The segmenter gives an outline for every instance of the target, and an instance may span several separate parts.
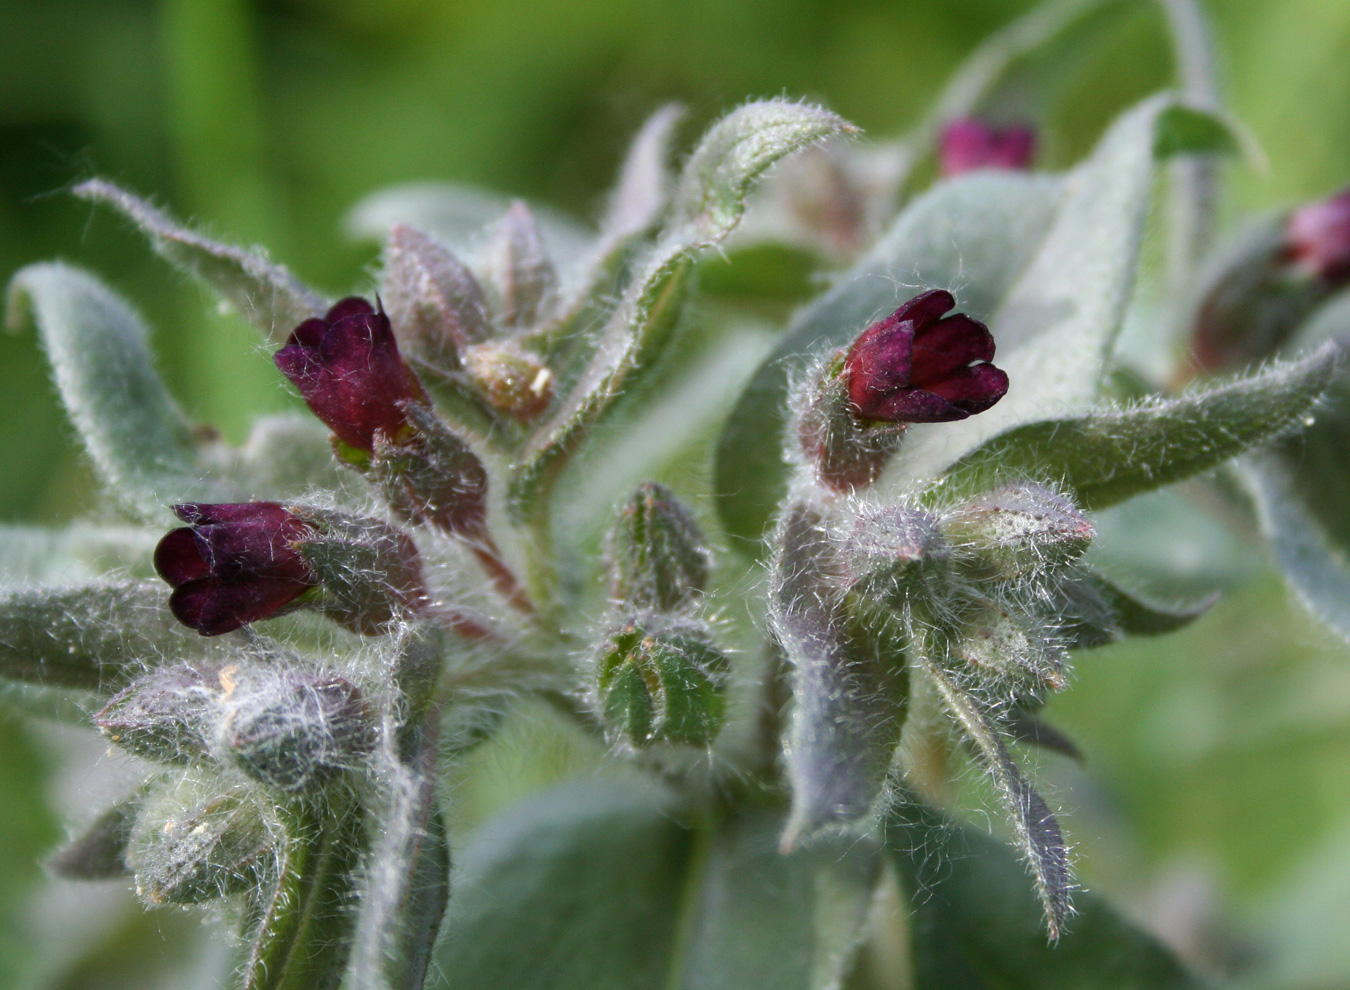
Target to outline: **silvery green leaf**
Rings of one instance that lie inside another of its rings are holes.
[[[817,841],[784,856],[776,844],[785,824],[781,814],[769,809],[750,809],[733,815],[715,830],[703,868],[703,878],[679,982],[668,984],[686,990],[740,990],[754,986],[779,990],[838,990],[864,932],[879,865],[874,839],[851,836]]]
[[[618,242],[640,234],[652,227],[663,213],[670,196],[671,177],[668,169],[671,140],[684,112],[682,106],[670,104],[661,108],[649,118],[631,143],[600,226],[602,241]]]
[[[47,870],[55,876],[80,880],[98,880],[129,876],[132,870],[126,860],[127,848],[131,840],[137,814],[147,798],[143,788],[132,795],[117,802],[97,817],[47,859],[45,863]]]
[[[1100,509],[1204,471],[1253,447],[1298,430],[1333,381],[1340,351],[1329,344],[1301,361],[1276,363],[1260,373],[1172,399],[1157,400],[1116,411],[1093,412],[1081,417],[1029,423],[997,436],[952,465],[930,497],[944,498],[950,493],[979,492],[1002,478],[1039,478],[1063,485],[1084,509]]]
[[[979,173],[941,184],[913,202],[869,253],[837,280],[833,287],[801,311],[747,385],[727,422],[716,454],[717,509],[731,534],[757,541],[787,487],[787,465],[781,450],[787,388],[794,361],[808,354],[849,343],[870,322],[887,314],[924,285],[950,287],[965,312],[987,319],[1025,267],[1053,220],[1063,183],[1056,177],[1006,173]]]
[[[147,344],[147,331],[137,312],[93,276],[61,263],[43,263],[24,268],[13,277],[8,290],[8,323],[14,329],[30,319],[35,323],[49,357],[60,396],[98,471],[131,511],[148,520],[162,519],[161,505],[186,501],[229,501],[240,493],[206,475],[190,425],[155,371]]]
[[[621,783],[598,779],[560,785],[505,810],[478,830],[457,858],[452,897],[435,965],[447,983],[463,990],[587,990],[669,986],[669,973],[677,943],[677,913],[691,851],[692,834],[674,819],[671,795],[625,778]]]
[[[1242,464],[1263,531],[1271,543],[1286,579],[1308,609],[1341,637],[1350,640],[1350,559],[1307,508],[1304,494],[1296,484],[1287,464],[1276,454],[1266,454],[1249,458]]]
[[[431,235],[458,257],[471,258],[486,238],[486,230],[510,208],[512,198],[476,188],[452,183],[418,182],[390,187],[371,194],[356,204],[347,215],[343,229],[356,239],[383,241],[393,226],[400,224],[412,227]],[[546,254],[552,259],[575,260],[586,256],[595,236],[575,220],[547,207],[531,204],[530,208],[540,225]],[[569,273],[568,264],[559,266]]]
[[[980,829],[960,825],[911,799],[897,802],[888,820],[886,845],[912,903],[909,931],[914,990],[980,990],[1001,985],[1037,990],[1197,990],[1204,985],[1184,969],[1169,949],[1115,912],[1099,895],[1081,890],[1075,898],[1075,912],[1057,942],[1047,944],[1042,909],[1026,883],[1025,872],[1012,850]]]
[[[763,171],[783,157],[836,133],[852,133],[854,128],[838,116],[819,108],[778,101],[746,104],[714,124],[686,164],[671,204],[671,217],[656,245],[636,267],[635,274],[596,343],[590,359],[565,399],[539,427],[520,458],[508,499],[518,518],[536,509],[540,492],[551,484],[569,453],[625,389],[634,387],[635,372],[653,365],[676,322],[694,258],[726,237],[740,221],[750,187]]]
[[[18,525],[0,526],[0,589],[31,587],[35,585],[70,585],[93,580],[113,569],[147,578],[153,575],[151,556],[162,531],[129,526],[104,526],[86,523],[76,523],[62,529]]]
[[[1019,424],[1084,412],[1095,400],[1136,279],[1144,224],[1152,198],[1155,165],[1159,148],[1160,129],[1184,103],[1170,95],[1150,98],[1116,120],[1087,159],[1068,174],[1063,198],[1029,262],[987,320],[998,346],[997,364],[1007,373],[1011,384],[1005,397],[990,410],[961,422],[916,428],[893,465],[890,477],[929,478],[982,442]],[[1182,151],[1222,150],[1184,141]],[[1188,121],[1204,111],[1187,107]],[[1198,129],[1190,126],[1184,133],[1193,138]]]
[[[392,751],[376,754],[382,764],[380,801],[375,811],[376,838],[365,873],[348,977],[349,985],[367,990],[422,990],[449,896],[450,849],[437,797],[437,732],[425,725],[408,734],[410,761],[400,760]]]
[[[1051,941],[1058,938],[1070,911],[1071,879],[1067,848],[1057,821],[1043,800],[1026,779],[1009,753],[998,728],[981,703],[935,663],[925,658],[925,669],[936,685],[941,698],[990,773],[1008,810],[1044,910],[1047,928]]]
[[[311,495],[317,489],[346,493],[353,502],[365,497],[364,484],[354,485],[358,475],[341,466],[333,454],[330,430],[312,414],[282,413],[255,419],[244,444],[226,458],[227,474],[258,497],[272,499],[300,498]]]
[[[342,979],[352,942],[355,915],[350,909],[355,876],[366,842],[364,815],[351,797],[336,795],[328,807],[297,805],[283,809],[287,831],[276,852],[275,881],[249,895],[244,924],[248,945],[237,978],[238,990],[336,990]]]
[[[323,298],[300,282],[287,268],[269,260],[261,248],[245,249],[217,242],[181,225],[156,207],[107,181],[95,179],[77,185],[72,191],[79,197],[111,206],[129,220],[149,239],[156,252],[209,287],[250,322],[260,328],[272,343],[279,343],[302,321],[323,312],[326,307]]]
[[[782,101],[767,101],[748,103],[722,118],[706,133],[685,165],[671,202],[670,231],[689,249],[717,244],[740,222],[750,188],[765,170],[787,155],[836,134],[856,133],[856,129],[838,116],[822,108]]]
[[[381,295],[403,351],[426,361],[443,372],[452,371],[459,366],[460,348],[489,339],[493,334],[484,293],[469,269],[433,238],[415,228],[400,224],[390,228],[384,254]]]
[[[205,639],[178,623],[168,610],[168,588],[160,582],[111,582],[72,587],[13,590],[0,594],[0,678],[51,687],[81,689],[108,696],[143,672],[146,667],[168,660],[229,654],[234,642]]]

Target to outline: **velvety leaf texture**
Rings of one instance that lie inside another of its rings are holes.
[[[1310,413],[1333,379],[1338,361],[1337,347],[1330,345],[1300,361],[1275,364],[1262,373],[1183,396],[1123,410],[1093,413],[1079,418],[1031,423],[997,437],[952,466],[936,496],[981,490],[999,477],[1035,478],[1066,484],[1083,508],[1099,509],[1207,470],[1236,455],[1297,428]]]

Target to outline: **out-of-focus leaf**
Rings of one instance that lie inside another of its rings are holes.
[[[668,163],[671,140],[684,112],[682,107],[672,104],[661,108],[649,118],[632,142],[622,167],[600,228],[602,240],[621,241],[650,229],[660,217],[669,199],[671,180]]]
[[[847,344],[873,320],[885,315],[926,284],[951,288],[964,312],[987,319],[1015,281],[1050,226],[1061,191],[1059,178],[1009,173],[979,173],[942,184],[910,205],[876,246],[829,290],[797,315],[780,342],[747,385],[727,423],[717,451],[715,488],[719,513],[731,534],[757,541],[787,487],[787,467],[782,451],[786,393],[794,359],[806,354]]]
[[[146,667],[167,660],[228,654],[235,642],[203,638],[180,624],[169,611],[167,589],[159,582],[126,582],[96,584],[71,588],[43,588],[11,591],[0,597],[0,678],[51,687],[90,690],[106,696],[142,673]]]
[[[784,819],[780,810],[745,810],[721,822],[707,819],[681,826],[670,794],[628,778],[566,782],[508,809],[482,827],[458,859],[454,896],[436,961],[447,985],[472,990],[547,988],[551,990],[627,990],[638,987],[715,990],[760,986],[796,990],[836,989],[863,930],[877,865],[876,849],[866,840],[828,842],[784,856],[776,850]]]
[[[1249,457],[1243,466],[1263,530],[1271,542],[1286,579],[1309,610],[1343,638],[1350,641],[1350,561],[1342,548],[1334,544],[1324,528],[1309,512],[1287,467],[1276,454]]]
[[[1083,509],[1103,508],[1204,471],[1255,446],[1297,429],[1329,386],[1337,369],[1338,348],[1330,344],[1300,361],[1275,364],[1262,373],[1171,400],[1163,400],[1113,412],[1096,412],[1078,418],[1030,423],[996,437],[954,464],[931,494],[934,499],[984,490],[1003,478],[1036,478],[1065,486]]]
[[[79,184],[71,191],[80,198],[105,204],[117,210],[149,239],[156,252],[209,287],[275,343],[281,343],[297,324],[325,310],[325,300],[298,280],[288,269],[269,260],[261,248],[244,249],[217,242],[185,227],[149,203],[107,181],[95,179]]]
[[[441,182],[419,182],[395,186],[371,194],[356,204],[347,215],[344,226],[350,236],[364,240],[383,241],[393,226],[400,224],[416,228],[436,238],[459,258],[472,257],[485,241],[487,228],[502,217],[511,206],[512,198],[473,187]],[[547,254],[566,272],[569,262],[586,256],[594,236],[575,220],[549,208],[529,204],[540,225]]]
[[[728,820],[717,830],[702,866],[704,875],[678,985],[683,990],[742,990],[758,986],[778,990],[837,990],[864,930],[879,863],[874,840],[852,836],[813,843],[786,856],[778,851],[778,838],[785,826],[781,813],[752,809]]]
[[[237,500],[238,491],[205,475],[190,425],[156,373],[146,344],[147,330],[137,313],[93,276],[62,263],[45,263],[27,267],[14,276],[8,292],[8,323],[14,329],[31,317],[41,335],[62,400],[97,469],[130,510],[147,519],[160,519],[162,505],[173,502]]]
[[[638,370],[649,370],[671,334],[693,261],[700,252],[721,242],[736,226],[744,212],[746,195],[757,178],[776,161],[833,134],[854,132],[854,127],[835,114],[814,106],[767,100],[742,106],[711,127],[686,164],[672,200],[670,221],[655,247],[641,263],[567,398],[540,427],[520,458],[509,496],[513,512],[523,517],[539,504],[539,493],[550,485],[567,456],[626,388],[633,388]]]
[[[116,803],[48,858],[45,865],[52,874],[68,879],[87,880],[111,879],[130,875],[131,869],[126,859],[127,848],[130,843],[138,811],[145,800],[144,791],[138,792]]]
[[[561,785],[510,808],[482,827],[458,858],[452,899],[436,961],[445,985],[470,990],[626,990],[637,987],[665,987],[677,936],[677,911],[690,851],[691,833],[671,818],[670,796],[627,780],[618,785],[601,781]]]
[[[914,903],[911,925],[915,990],[992,990],[1003,987],[1046,990],[1198,990],[1202,986],[1156,941],[1115,914],[1100,898],[1082,891],[1076,899],[1076,912],[1055,944],[1047,944],[1041,910],[1013,851],[989,836],[950,821],[913,801],[898,803],[888,822],[887,847]]]
[[[146,577],[152,575],[151,558],[154,547],[163,532],[130,526],[105,526],[77,523],[63,529],[23,526],[0,526],[0,588],[25,587],[35,585],[70,585],[93,580],[115,569]]]

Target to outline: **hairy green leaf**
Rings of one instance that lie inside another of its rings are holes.
[[[92,581],[111,570],[147,577],[152,576],[151,555],[161,532],[132,526],[104,526],[86,523],[76,523],[62,529],[15,525],[0,527],[0,588],[29,587],[35,584],[50,585],[68,585]]]
[[[42,337],[61,398],[98,471],[131,511],[148,519],[159,519],[161,505],[184,501],[228,501],[239,496],[236,490],[207,476],[190,426],[153,367],[144,323],[128,304],[88,273],[60,263],[44,263],[23,268],[11,281],[8,294],[8,323],[17,329],[30,315]]]
[[[1011,849],[978,830],[956,824],[914,801],[898,802],[888,821],[887,848],[912,898],[911,943],[915,990],[986,990],[1013,986],[1027,990],[1197,990],[1203,985],[1185,971],[1167,948],[1116,914],[1100,897],[1081,891],[1076,898],[1076,910],[1056,943],[1047,945],[1041,910]]]
[[[925,667],[937,686],[941,698],[974,747],[982,762],[989,770],[1008,809],[1024,855],[1035,882],[1036,892],[1041,902],[1050,939],[1058,938],[1071,909],[1069,895],[1072,881],[1069,868],[1067,848],[1057,821],[1043,800],[1025,778],[1008,751],[998,728],[981,703],[934,663],[926,661]]]
[[[351,946],[355,915],[350,909],[355,873],[366,841],[364,817],[352,799],[336,796],[329,807],[295,806],[287,809],[287,833],[279,859],[279,875],[268,889],[252,894],[245,922],[249,946],[239,975],[238,990],[335,990],[342,979]]]
[[[872,321],[885,315],[926,284],[951,288],[962,310],[986,319],[1016,279],[1052,221],[1062,182],[1054,177],[982,172],[944,183],[912,203],[874,248],[829,290],[799,313],[747,386],[725,425],[715,459],[717,507],[729,532],[744,539],[757,540],[787,488],[787,465],[782,450],[786,396],[794,358],[847,344]]]
[[[1069,419],[1038,422],[1016,428],[994,438],[953,465],[929,497],[943,499],[950,494],[982,491],[1001,479],[1032,478],[1064,485],[1084,509],[1100,509],[1204,471],[1255,446],[1298,429],[1333,380],[1337,365],[1338,348],[1331,344],[1299,361],[1276,364],[1259,374],[1172,399]]]
[[[76,587],[17,590],[0,595],[0,678],[51,687],[81,689],[108,695],[131,681],[148,667],[168,660],[210,656],[226,657],[238,645],[232,640],[205,639],[178,623],[167,609],[168,589],[159,582],[110,582]]]
[[[719,243],[735,228],[744,212],[746,195],[756,179],[776,161],[833,134],[854,132],[852,125],[824,109],[779,101],[746,104],[711,127],[685,166],[671,206],[671,219],[655,247],[637,266],[636,273],[596,343],[591,358],[567,396],[541,426],[519,460],[508,498],[517,517],[529,516],[571,452],[624,390],[633,387],[639,370],[649,370],[667,342],[677,318],[695,257],[702,251]]]
[[[269,260],[261,248],[244,249],[215,241],[181,225],[151,204],[105,180],[94,179],[78,185],[71,191],[81,198],[111,206],[138,228],[150,241],[155,251],[179,268],[201,281],[264,333],[272,343],[281,343],[297,324],[324,311],[325,302],[318,294],[301,283],[288,269]]]

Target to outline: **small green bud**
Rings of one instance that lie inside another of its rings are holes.
[[[418,403],[409,403],[403,408],[415,432],[406,442],[396,442],[384,436],[377,436],[369,462],[369,476],[382,490],[392,509],[402,517],[416,523],[429,523],[447,533],[477,536],[482,534],[486,517],[488,476],[482,462],[466,441],[448,428],[431,407]]]
[[[721,728],[728,658],[709,643],[702,629],[689,623],[661,628],[641,620],[623,625],[604,642],[598,652],[597,673],[600,708],[607,725],[630,744],[641,747],[659,740],[706,746]]]
[[[463,349],[492,335],[483,291],[469,270],[432,237],[412,227],[396,224],[390,230],[385,252],[381,296],[400,347],[447,373],[458,367]]]
[[[108,739],[132,754],[156,762],[186,764],[207,755],[215,710],[221,691],[218,668],[206,665],[180,664],[154,670],[140,678],[116,695],[94,717],[94,722]]]
[[[623,505],[607,537],[606,545],[611,597],[627,606],[673,612],[691,604],[704,589],[709,577],[710,552],[692,515],[670,490],[659,484],[648,482],[639,486]]]
[[[494,291],[501,324],[510,327],[527,328],[544,319],[556,302],[558,291],[557,273],[546,252],[541,229],[533,213],[525,203],[516,201],[496,225],[485,250],[483,275],[488,286]]]
[[[175,792],[142,814],[133,837],[130,856],[135,873],[135,891],[149,906],[202,903],[254,888],[270,871],[275,863],[274,840],[276,826],[251,788],[240,786],[207,800],[181,803],[182,794]]]
[[[1094,527],[1067,497],[1038,484],[1024,482],[1005,486],[984,494],[944,514],[939,526],[946,539],[981,566],[987,567],[1001,577],[1012,578],[1065,566],[1078,560],[1088,548],[1095,535]]]
[[[222,759],[261,783],[287,791],[301,791],[321,782],[337,769],[353,767],[374,745],[376,732],[373,715],[365,704],[358,689],[343,678],[293,670],[280,671],[258,668],[242,671],[227,667],[220,675],[227,688],[222,700],[224,713],[218,736],[218,751]]]

